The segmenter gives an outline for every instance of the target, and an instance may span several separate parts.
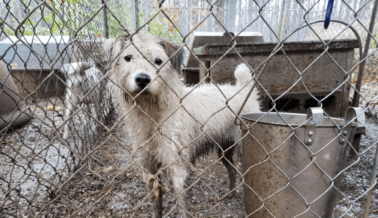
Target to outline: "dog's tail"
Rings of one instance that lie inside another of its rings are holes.
[[[235,70],[234,74],[237,81],[236,84],[238,86],[243,86],[245,85],[252,80],[252,74],[250,69],[246,64],[242,63],[243,64],[239,64]],[[254,83],[250,83],[251,86]]]
[[[74,62],[72,63],[68,63],[63,65],[59,70],[59,72],[65,76],[67,76],[73,74],[84,74],[84,71],[92,67],[92,64],[91,64],[87,62]]]

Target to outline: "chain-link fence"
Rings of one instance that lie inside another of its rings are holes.
[[[274,0],[256,1],[196,0],[192,1],[76,0],[51,1],[21,0],[0,0],[0,217],[280,217],[378,217],[378,190],[376,186],[378,127],[377,98],[376,11],[378,0],[334,1],[330,27],[324,29],[324,18],[331,1]]]

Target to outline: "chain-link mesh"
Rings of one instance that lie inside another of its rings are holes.
[[[378,191],[376,184],[378,129],[377,122],[377,32],[374,0],[334,1],[331,23],[327,30],[323,28],[328,1],[276,0],[255,1],[195,0],[146,1],[142,0],[62,0],[0,0],[0,7],[0,213],[1,217],[296,217],[378,217]],[[196,32],[211,32],[215,36],[195,48]],[[325,123],[315,126],[316,113],[306,117],[307,110],[314,107],[323,109],[321,114]],[[190,56],[197,65],[190,71],[198,81],[191,83],[185,59]],[[344,119],[349,107],[357,107],[354,116]],[[260,114],[258,119],[247,120],[244,113],[253,113]],[[228,39],[220,44],[215,37],[220,36]],[[366,122],[357,124],[354,119],[361,121],[366,114]],[[291,116],[302,117],[297,124]],[[243,41],[244,33],[252,37]]]

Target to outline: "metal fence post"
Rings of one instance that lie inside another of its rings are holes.
[[[287,0],[282,0],[284,1],[283,6],[283,12],[282,19],[279,29],[279,36],[281,41],[284,37],[285,33],[285,25],[287,17],[288,9],[288,8],[290,4],[291,3]]]
[[[356,83],[356,87],[357,91],[354,92],[354,94],[352,102],[352,106],[354,107],[358,107],[359,105],[359,101],[360,97],[358,93],[359,92],[360,92],[363,75],[367,59],[364,58],[368,56],[369,50],[371,37],[370,34],[367,34],[367,37],[364,51],[363,55],[363,59],[365,59],[360,65],[357,82]],[[377,10],[378,2],[378,0],[376,0],[374,4],[374,6],[371,17],[369,28],[369,32],[372,33],[374,27]]]
[[[133,22],[134,30],[136,31],[139,27],[139,19],[138,14],[139,16],[138,9],[139,4],[138,0],[132,0],[132,6],[133,18]]]
[[[103,24],[104,32],[104,36],[107,40],[109,37],[109,29],[107,15],[107,11],[106,2],[105,0],[101,0],[102,5],[106,5],[105,6],[103,9]]]

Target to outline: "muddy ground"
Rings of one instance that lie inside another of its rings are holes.
[[[105,134],[96,127],[96,122],[92,119],[88,119],[84,112],[80,112],[73,119],[71,138],[67,141],[61,139],[57,130],[63,123],[62,115],[64,107],[59,99],[50,99],[50,101],[42,101],[31,107],[35,115],[29,124],[21,129],[11,131],[2,136],[0,160],[0,203],[2,207],[0,215],[4,217],[33,217],[38,213],[40,217],[151,217],[151,195],[146,190],[140,167],[132,162],[127,147],[128,142],[124,135],[115,129],[109,134]],[[241,178],[238,174],[236,195],[232,198],[223,195],[228,192],[228,179],[226,170],[214,154],[206,158],[200,160],[192,171],[190,183],[195,184],[188,188],[187,202],[190,211],[194,217],[246,217],[243,205],[243,189],[240,185]],[[372,145],[378,141],[378,126],[373,118],[368,118],[366,124],[367,133],[361,138],[360,156],[350,156],[347,163],[350,165],[360,158],[358,162],[344,173],[340,190],[345,196],[340,195],[333,217],[339,217],[350,208],[344,217],[362,217],[366,198],[364,194],[369,185],[368,181],[371,173],[375,150]],[[163,198],[164,214],[168,217],[177,217],[170,181],[164,179],[165,171],[161,175],[164,192]],[[370,217],[378,217],[378,188],[375,186]],[[239,162],[236,167],[241,170]],[[59,106],[54,108],[50,105]]]

